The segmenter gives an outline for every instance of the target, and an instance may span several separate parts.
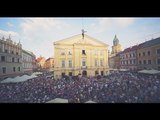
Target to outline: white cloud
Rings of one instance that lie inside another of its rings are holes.
[[[8,22],[7,21],[7,25],[10,27],[14,27],[14,25],[12,23]]]
[[[45,58],[52,57],[54,53],[53,48],[53,42],[57,40],[59,40],[59,38],[63,38],[63,37],[65,33],[67,34],[70,28],[70,25],[69,25],[62,20],[60,20],[52,18],[26,18],[22,19],[21,27],[22,29],[23,43],[24,49],[27,49],[35,53],[37,57],[40,55],[47,57]],[[61,34],[64,33],[63,35]]]
[[[0,36],[3,37],[1,36],[8,37],[10,34],[11,36],[12,37],[19,37],[19,34],[16,32],[12,31],[8,31],[0,30]]]
[[[132,22],[133,24],[135,19],[133,18],[124,18],[126,17],[122,18],[118,17],[120,18],[100,18],[99,20],[99,24],[102,26],[113,26],[122,27],[126,27],[132,24]]]

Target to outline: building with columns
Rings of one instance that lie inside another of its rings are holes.
[[[14,77],[18,75],[22,74],[23,71],[22,66],[22,46],[20,42],[18,43],[12,41],[10,35],[9,38],[5,39],[3,36],[0,40],[0,79],[2,79],[8,77]]]
[[[73,36],[72,37],[57,41],[58,42],[54,42],[54,71],[55,77],[61,77],[64,75],[75,76],[80,74],[84,76],[91,76],[100,75],[104,75],[108,74],[108,46],[107,44],[102,42],[83,33],[81,36],[81,34]]]

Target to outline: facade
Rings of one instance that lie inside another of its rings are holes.
[[[122,69],[137,70],[137,64],[138,66],[137,61],[137,50],[139,47],[139,45],[136,45],[125,49],[120,55],[120,68]]]
[[[36,71],[37,67],[36,63],[37,65],[36,61],[37,63],[36,58],[36,57],[33,53],[33,52],[25,50],[30,54],[31,57],[32,55],[32,70],[35,71]]]
[[[44,69],[45,67],[45,58],[41,56],[37,58],[38,68],[39,69]]]
[[[140,45],[140,47],[137,52],[138,57],[137,62],[138,60],[138,69],[153,69],[160,70],[160,36],[159,38],[153,39],[149,41],[145,42]]]
[[[23,66],[22,64],[23,68],[23,72],[26,73],[31,74],[33,71],[34,66],[33,63],[33,58],[36,56],[31,52],[26,50],[22,50],[22,59],[23,63],[22,61]]]
[[[85,34],[81,35],[78,35],[68,38],[58,41],[54,43],[54,57],[55,61],[54,70],[55,77],[60,77],[64,75],[75,76],[80,74],[84,76],[94,76],[99,74],[100,75],[106,75],[108,72],[108,45],[87,35]]]
[[[12,41],[9,35],[9,38],[5,39],[4,36],[1,40],[0,38],[0,79],[2,79],[6,77],[12,77],[22,74],[23,71],[22,66],[22,46],[20,42],[18,43]]]
[[[54,58],[48,58],[45,62],[44,68],[49,71],[52,71],[54,67]]]

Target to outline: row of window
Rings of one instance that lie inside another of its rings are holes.
[[[72,60],[68,60],[68,67],[71,68],[72,66]],[[88,66],[86,64],[86,60],[84,58],[82,61],[82,66]],[[65,60],[62,60],[62,66],[64,69],[65,65]],[[98,60],[95,60],[95,66],[98,66]],[[103,66],[103,60],[100,60],[100,66]]]
[[[136,64],[136,60],[124,60],[120,62],[122,63],[120,64],[125,65],[132,64]]]
[[[13,57],[9,60],[12,62],[18,62],[19,63],[20,62],[20,58],[17,58],[17,59]],[[1,56],[1,60],[0,61],[2,62],[6,62],[7,60],[5,56]]]
[[[141,55],[146,56],[146,55],[150,56],[150,51],[149,51],[146,53],[147,52],[139,53],[139,57],[143,56]]]
[[[146,60],[141,61],[140,59],[139,64],[152,64],[152,61],[150,60],[149,59],[147,63],[147,60]],[[160,64],[160,59],[157,59],[157,64]]]
[[[135,57],[135,53],[131,53],[133,54],[127,54],[122,56],[122,59],[128,58],[132,58]]]
[[[82,50],[82,55],[86,55],[86,51],[84,50]],[[65,55],[66,54],[64,50],[61,52],[61,55]],[[72,52],[70,51],[68,51],[68,55],[72,55]],[[95,55],[98,55],[98,51],[95,51]],[[103,51],[100,51],[100,55],[103,55]]]
[[[151,60],[148,60],[148,63],[147,60],[143,60],[142,62],[140,59],[139,64],[152,64]]]
[[[20,72],[21,71],[20,67],[17,67],[17,71],[15,66],[14,68],[13,66],[13,72],[18,72],[16,71]],[[2,73],[5,74],[7,73],[7,68],[6,67],[2,67]]]
[[[19,52],[17,51],[5,49],[4,51],[5,53],[9,53],[17,55],[20,55],[20,50]],[[0,52],[3,52],[2,48],[0,48]]]

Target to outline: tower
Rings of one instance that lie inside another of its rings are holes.
[[[111,54],[114,55],[121,51],[121,44],[120,46],[119,41],[116,35],[115,36],[113,40],[113,43],[112,50]]]

